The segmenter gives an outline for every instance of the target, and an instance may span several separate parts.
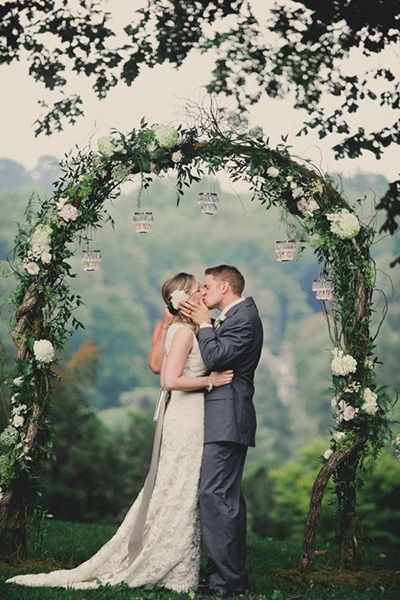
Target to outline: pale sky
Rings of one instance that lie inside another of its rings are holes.
[[[122,84],[113,89],[105,100],[99,101],[91,90],[90,82],[84,77],[70,76],[66,94],[77,92],[83,96],[85,115],[73,126],[67,126],[63,132],[35,138],[33,123],[43,110],[37,103],[42,98],[51,103],[59,99],[58,93],[47,92],[42,85],[35,82],[28,76],[28,63],[24,61],[0,68],[1,85],[0,96],[0,158],[11,158],[32,169],[41,155],[52,154],[60,158],[75,145],[86,145],[90,138],[94,140],[106,134],[111,127],[127,131],[136,126],[143,115],[151,122],[165,123],[179,121],[186,99],[199,101],[205,94],[203,87],[209,80],[214,57],[193,52],[178,71],[167,65],[144,70],[130,88]],[[250,110],[250,126],[261,125],[273,145],[279,143],[281,135],[288,134],[293,154],[307,158],[326,171],[340,171],[345,177],[358,170],[383,174],[392,179],[399,175],[397,151],[393,146],[378,162],[370,152],[355,160],[335,160],[331,148],[335,142],[334,136],[320,140],[316,134],[296,139],[295,134],[301,126],[306,113],[293,109],[289,98],[273,100],[263,96],[260,102]],[[357,126],[362,126],[368,131],[394,122],[394,111],[379,108],[370,101],[365,101],[360,110],[350,121]],[[129,22],[134,8],[138,8],[145,3],[141,0],[104,0],[104,4],[112,14],[114,20],[119,25]],[[368,68],[379,65],[389,67],[400,77],[399,49],[389,48],[383,55],[369,59]],[[273,4],[273,0],[251,0],[259,18]],[[355,52],[348,67],[363,72],[366,61]],[[329,114],[335,105],[331,99],[325,103]]]

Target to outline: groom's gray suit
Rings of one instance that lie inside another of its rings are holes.
[[[255,445],[256,416],[253,403],[254,385],[254,373],[259,361],[263,342],[263,329],[257,308],[252,298],[247,298],[227,310],[225,319],[217,328],[201,327],[198,333],[198,340],[203,359],[208,369],[219,371],[233,368],[234,376],[231,384],[213,389],[205,394],[205,442],[200,481],[200,511],[203,542],[213,571],[210,578],[209,588],[228,592],[243,591],[247,586],[245,567],[246,545],[246,506],[240,487],[247,447]]]

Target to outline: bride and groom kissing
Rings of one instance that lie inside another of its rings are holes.
[[[194,275],[179,273],[165,282],[162,288],[162,295],[167,307],[161,322],[155,327],[149,359],[149,368],[160,374],[162,391],[156,413],[157,422],[151,464],[144,486],[114,536],[93,556],[75,568],[16,576],[6,581],[29,586],[60,587],[83,589],[126,583],[129,587],[164,588],[182,592],[193,590],[208,596],[227,597],[245,593],[249,587],[246,569],[246,505],[240,486],[248,446],[255,446],[256,415],[253,403],[255,370],[259,362],[263,340],[262,325],[254,299],[241,296],[246,282],[238,269],[228,264],[206,269],[204,283],[200,284]],[[208,562],[208,585],[199,587],[200,555],[202,541]],[[222,312],[213,323],[209,312],[216,307]]]

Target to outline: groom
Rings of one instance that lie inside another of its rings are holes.
[[[200,483],[200,511],[203,541],[212,571],[209,581],[208,595],[221,597],[243,593],[248,586],[245,564],[246,558],[246,505],[240,488],[247,447],[255,445],[256,416],[253,403],[254,385],[254,373],[259,361],[263,342],[263,328],[254,299],[242,297],[245,282],[242,275],[235,266],[221,265],[206,269],[202,300],[199,304],[189,301],[180,304],[181,312],[199,325],[198,340],[203,360],[210,371],[234,370],[233,383],[214,389],[210,384],[205,396],[205,440]],[[212,325],[209,309],[219,308],[222,312]]]

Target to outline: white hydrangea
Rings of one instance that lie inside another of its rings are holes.
[[[379,407],[377,403],[377,398],[378,398],[377,394],[372,391],[368,386],[363,393],[363,397],[364,401],[361,407],[362,410],[367,413],[373,415],[378,411]]]
[[[53,360],[55,353],[53,345],[50,341],[45,339],[34,341],[34,345],[33,349],[35,357],[38,362],[49,363]]]
[[[184,301],[190,297],[188,293],[183,290],[174,290],[172,293],[170,298],[173,308],[177,310],[179,309],[179,304]]]
[[[161,147],[169,148],[173,147],[177,143],[179,136],[178,131],[170,126],[164,125],[156,125],[153,129],[154,134],[156,139],[158,143]]]
[[[50,251],[51,237],[52,229],[49,225],[41,224],[36,227],[31,236],[30,244],[31,246],[31,256],[36,258],[40,258],[43,253]]]
[[[124,148],[123,144],[120,140],[116,139],[115,135],[108,135],[110,136],[105,136],[99,139],[97,143],[98,148],[100,153],[106,156],[110,156],[116,152],[121,152]]]
[[[332,351],[333,358],[331,362],[331,370],[334,375],[344,376],[356,371],[357,362],[352,356],[348,354],[344,354],[344,352],[338,348],[334,348]]]
[[[331,232],[337,236],[342,239],[350,239],[354,237],[359,233],[360,229],[360,222],[355,214],[346,209],[342,209],[336,213],[329,213],[325,215],[330,222],[330,228]]]

